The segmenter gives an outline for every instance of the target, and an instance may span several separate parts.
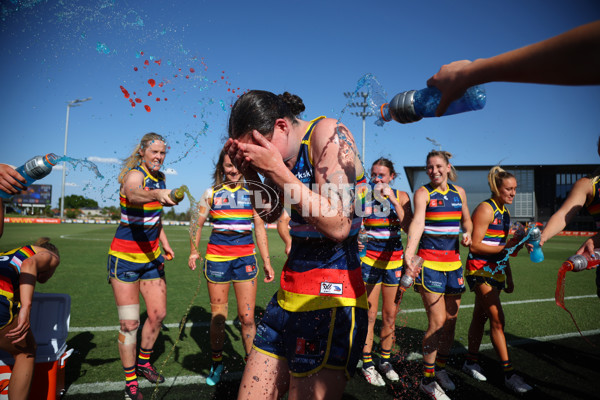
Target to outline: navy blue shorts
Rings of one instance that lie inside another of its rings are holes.
[[[397,286],[399,285],[403,267],[401,266],[397,268],[390,269],[386,269],[378,268],[371,266],[363,262],[361,263],[362,275],[363,280],[365,284],[373,285],[382,284],[386,286]]]
[[[419,291],[419,287],[423,287],[427,291],[440,294],[457,295],[464,293],[466,289],[465,288],[463,274],[463,268],[462,265],[459,269],[451,271],[440,271],[434,270],[428,267],[423,267],[420,273],[414,281],[415,291]]]
[[[204,271],[206,279],[210,282],[215,283],[224,283],[249,281],[255,279],[258,273],[257,263],[255,255],[250,255],[248,256],[240,257],[233,260],[225,261],[212,261],[206,260]]]
[[[113,255],[109,255],[107,266],[108,275],[108,279],[112,278],[125,283],[133,283],[139,280],[153,280],[162,278],[165,276],[164,267],[164,259],[162,255],[150,262],[146,263],[137,263],[120,259]]]
[[[0,330],[10,324],[13,320],[15,315],[18,313],[19,309],[17,305],[11,302],[4,296],[0,296]]]
[[[506,288],[506,281],[504,280],[501,282],[493,277],[486,277],[478,275],[467,275],[466,278],[470,291],[474,291],[476,286],[479,284],[485,284],[497,289],[501,291]]]
[[[290,312],[281,308],[278,303],[276,294],[271,300],[257,329],[253,347],[257,351],[272,357],[286,360],[291,374],[296,377],[303,377],[316,373],[324,367],[335,369],[344,370],[348,378],[353,376],[364,346],[367,330],[367,310],[355,307],[340,307],[304,312]]]

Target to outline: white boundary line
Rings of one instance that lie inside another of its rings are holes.
[[[100,393],[124,390],[124,381],[117,382],[102,382],[79,384],[73,384],[68,388],[67,395]],[[576,337],[580,336],[579,332],[572,332],[570,333],[517,339],[506,343],[510,346],[513,347],[536,342],[545,342]],[[190,376],[168,377],[160,387],[165,388],[173,386],[196,384],[202,385],[206,383],[206,376],[202,375],[194,375]],[[235,381],[241,379],[242,371],[236,371],[222,375],[223,381]],[[422,358],[422,354],[414,353],[407,354],[405,359],[409,361],[416,361]],[[581,335],[586,336],[596,335],[600,334],[600,329],[596,330],[583,331]],[[156,386],[144,380],[145,381],[140,381],[140,387],[145,388]],[[492,344],[482,344],[479,350],[488,350],[493,348]],[[464,348],[451,353],[458,354],[466,352]]]
[[[119,331],[119,326],[100,326],[98,327],[70,327],[68,332],[92,332],[115,331]],[[555,302],[555,298],[548,298],[546,299],[535,299],[516,301],[510,301],[501,303],[503,306],[510,305],[518,305],[532,303]],[[210,326],[210,321],[202,321],[198,322],[188,322],[185,324],[186,328],[193,327],[205,327]],[[597,297],[597,295],[585,295],[581,296],[573,296],[565,297],[565,300],[573,300],[591,298]],[[400,313],[425,313],[425,308],[416,308],[414,309],[401,310]],[[170,323],[165,325],[167,328],[179,328],[179,323]],[[461,305],[460,308],[473,308],[475,304],[469,304],[467,305]],[[233,325],[235,321],[231,320],[227,320],[226,325]],[[380,311],[377,315],[381,315]]]

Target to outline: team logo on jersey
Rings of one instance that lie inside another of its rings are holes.
[[[321,285],[320,290],[320,294],[325,294],[342,295],[343,291],[343,285],[339,283],[322,282]]]
[[[249,273],[253,271],[254,271],[255,267],[254,265],[246,265],[245,268],[246,272]]]
[[[501,218],[495,218],[492,223],[494,225],[499,225],[503,223],[501,222],[503,222]]]
[[[402,274],[402,271],[401,270],[397,270],[396,272],[395,270],[395,276],[396,278],[400,278]]]
[[[307,340],[303,338],[296,338],[296,344],[295,353],[301,355],[317,355],[321,353],[320,346],[320,342],[317,340]]]
[[[429,203],[429,207],[443,207],[444,205],[444,201],[440,199],[431,199]]]

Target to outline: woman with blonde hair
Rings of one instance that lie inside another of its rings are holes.
[[[444,390],[454,390],[455,386],[445,369],[454,337],[456,322],[462,294],[465,290],[462,264],[459,251],[459,242],[464,246],[469,246],[471,242],[472,223],[467,205],[466,193],[462,187],[449,183],[448,180],[457,181],[456,172],[450,162],[451,154],[444,151],[431,151],[426,157],[426,171],[431,182],[416,190],[414,197],[414,216],[409,228],[407,244],[404,257],[405,273],[415,278],[415,291],[420,292],[428,317],[428,327],[423,340],[423,367],[424,375],[419,388],[432,399],[449,399]],[[424,260],[422,269],[418,269],[414,264],[413,258],[415,253]],[[458,239],[462,230],[462,240]]]
[[[468,354],[462,370],[477,380],[485,382],[486,378],[478,362],[480,346],[486,321],[490,320],[490,336],[496,352],[502,363],[505,376],[505,386],[518,393],[524,393],[532,389],[515,372],[509,357],[504,331],[505,318],[500,299],[501,290],[511,294],[514,289],[511,269],[506,250],[517,244],[520,238],[514,237],[507,241],[510,227],[510,215],[506,205],[512,204],[516,194],[517,182],[515,176],[496,165],[489,171],[488,182],[492,193],[491,198],[479,204],[472,215],[473,233],[466,269],[466,279],[471,291],[476,293],[473,314],[468,336]]]
[[[257,242],[265,272],[265,283],[273,281],[274,272],[270,262],[265,224],[253,208],[250,198],[251,194],[245,186],[243,176],[233,164],[225,151],[221,151],[213,176],[213,186],[205,192],[198,204],[198,218],[195,225],[188,264],[191,270],[195,270],[197,261],[200,257],[199,245],[202,227],[210,214],[213,220],[213,227],[206,250],[204,274],[207,280],[211,309],[210,338],[212,354],[212,363],[209,375],[205,381],[211,386],[218,384],[224,369],[222,357],[225,335],[224,329],[228,311],[228,296],[231,283],[233,285],[237,301],[237,314],[241,324],[243,346],[248,357],[256,331],[254,312],[256,300],[258,269],[252,231],[253,223]]]
[[[8,398],[12,400],[27,399],[30,391],[35,363],[36,345],[34,336],[30,328],[30,315],[36,282],[44,283],[51,278],[60,262],[59,252],[55,246],[51,243],[49,238],[40,238],[32,245],[23,246],[6,252],[0,252],[0,273],[3,283],[0,293],[0,349],[10,353],[15,360],[8,388]]]
[[[159,244],[161,245],[168,259],[172,259],[174,254],[163,228],[161,220],[163,206],[172,206],[176,204],[169,196],[171,190],[166,189],[164,174],[160,170],[164,161],[167,148],[165,138],[155,133],[149,133],[143,136],[131,155],[125,160],[119,176],[121,220],[110,247],[107,267],[109,284],[111,284],[117,307],[120,324],[118,340],[119,353],[125,374],[126,384],[125,390],[126,398],[133,400],[142,399],[136,375],[140,374],[153,383],[164,381],[164,377],[158,373],[150,363],[152,349],[160,331],[162,322],[166,315],[166,284],[164,268],[164,261]],[[148,316],[142,329],[140,349],[136,360],[137,335],[140,319],[139,297],[141,293],[144,300]]]

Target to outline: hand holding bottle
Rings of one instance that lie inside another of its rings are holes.
[[[400,282],[395,299],[396,304],[399,304],[402,298],[403,294],[407,289],[411,287],[414,282],[414,277],[407,273],[408,268],[412,268],[412,270],[417,270],[417,276],[420,271],[424,260],[420,256],[414,255],[410,263],[410,267],[407,265],[405,266]]]
[[[8,198],[27,187],[37,180],[41,179],[48,175],[59,160],[59,157],[52,153],[50,153],[44,156],[38,156],[34,157],[21,166],[15,169],[15,172],[22,177],[25,181],[24,185],[15,186],[15,185],[7,190],[2,189],[0,192],[0,197],[4,198]],[[16,178],[15,174],[4,168],[7,175],[2,176],[6,179],[7,177]],[[18,187],[20,186],[25,186],[22,188]],[[16,180],[15,183],[19,184]]]
[[[25,189],[26,179],[20,175],[14,168],[7,164],[0,164],[0,190],[11,195],[20,193],[20,191]]]

